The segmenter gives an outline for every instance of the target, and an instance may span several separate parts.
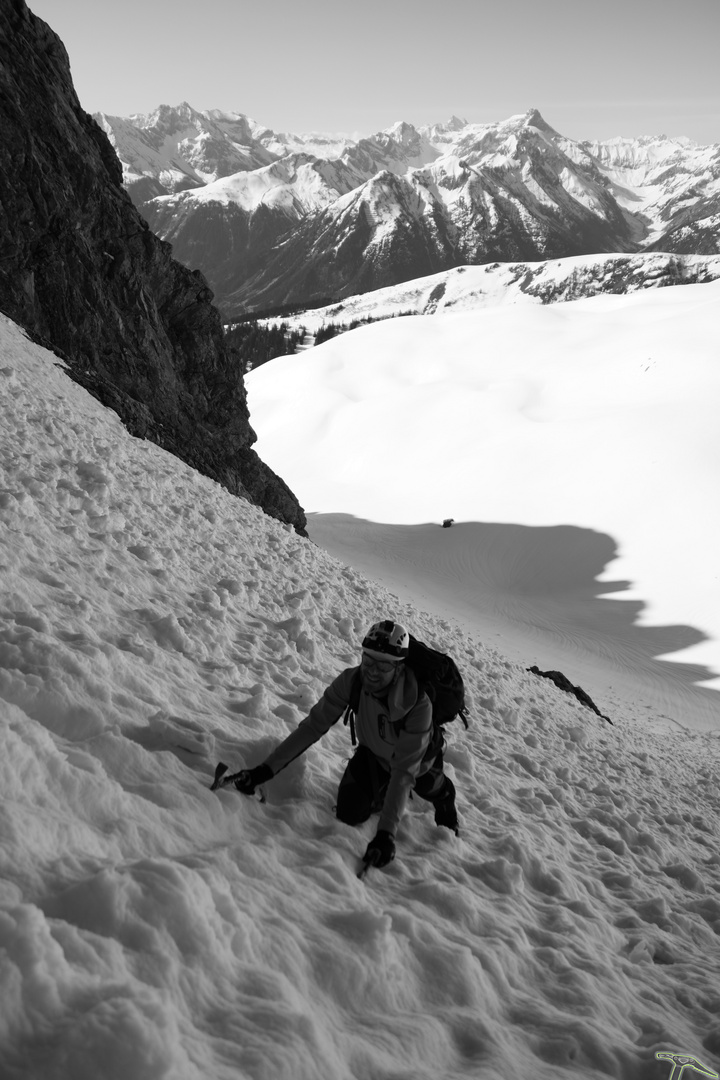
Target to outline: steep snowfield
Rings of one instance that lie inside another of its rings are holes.
[[[720,924],[718,732],[655,732],[635,700],[597,701],[614,726],[446,617],[423,613],[152,445],[130,437],[116,418],[65,376],[58,361],[0,316],[0,739],[0,1074],[4,1080],[484,1080],[662,1079],[671,1071],[660,1050],[692,1053],[707,1065],[720,1066],[720,996],[717,961]],[[354,874],[372,829],[341,826],[332,815],[335,786],[351,747],[343,725],[267,786],[267,804],[208,789],[215,762],[254,763],[299,720],[333,674],[354,660],[367,623],[385,612],[403,618],[419,635],[455,653],[474,699],[470,732],[453,731],[446,761],[459,791],[462,837],[435,828],[426,806],[414,800],[400,834],[397,862],[359,882]],[[363,442],[364,452],[383,442],[381,430]]]

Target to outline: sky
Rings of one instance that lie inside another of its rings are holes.
[[[575,140],[647,135],[685,136],[699,143],[720,143],[720,84],[717,78],[717,42],[720,38],[720,6],[716,0],[642,0],[609,0],[600,6],[587,0],[491,0],[447,0],[440,8],[427,0],[368,0],[360,7],[323,0],[279,0],[271,4],[208,0],[200,6],[193,0],[126,0],[36,0],[30,7],[59,33],[68,50],[77,93],[86,111],[123,115],[152,112],[159,104],[176,105],[185,100],[198,110],[214,108],[243,113],[277,131],[340,131],[367,136],[402,119],[416,125],[440,122],[454,115],[475,123],[490,123],[536,107],[559,132]]]
[[[591,695],[607,720],[527,667],[486,637],[462,628],[460,617],[409,601],[193,470],[156,445],[130,436],[113,413],[66,376],[59,362],[0,314],[0,1001],[0,1075],[6,1080],[433,1080],[670,1080],[674,1056],[687,1055],[710,1076],[720,1069],[717,963],[720,904],[720,733],[669,720],[649,704],[642,670],[633,686]],[[337,784],[351,752],[349,732],[341,723],[264,787],[265,803],[209,788],[218,760],[235,769],[256,764],[293,728],[340,670],[355,665],[367,626],[386,613],[457,659],[471,700],[469,729],[448,728],[444,767],[456,786],[460,836],[436,827],[428,804],[413,798],[398,831],[396,861],[358,880],[361,858],[378,819],[353,829],[333,814]],[[458,566],[445,540],[468,556],[475,533],[458,523],[449,532],[415,526],[413,552],[427,554],[414,588],[423,590],[425,574]]]

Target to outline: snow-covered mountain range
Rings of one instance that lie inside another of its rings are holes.
[[[340,298],[464,265],[513,260],[539,260],[594,253],[652,251],[699,254],[717,254],[720,241],[720,148],[662,136],[577,143],[556,132],[535,109],[494,124],[469,124],[453,116],[449,123],[416,128],[401,122],[366,139],[344,134],[277,134],[241,114],[197,111],[186,104],[128,118],[96,115],[122,160],[126,186],[156,234],[173,243],[175,257],[205,274],[225,315],[275,306]]]

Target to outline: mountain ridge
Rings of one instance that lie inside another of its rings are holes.
[[[451,314],[510,304],[550,304],[609,294],[626,294],[643,290],[706,283],[720,279],[720,254],[712,256],[644,252],[615,255],[592,255],[534,262],[509,262],[457,267],[396,285],[348,297],[326,305],[262,319],[262,325],[273,326],[282,325],[288,332],[329,337],[362,323],[410,315]]]
[[[596,142],[571,140],[557,132],[535,107],[493,124],[472,124],[453,116],[447,123],[417,127],[402,120],[369,137],[279,135],[241,114],[200,113],[185,105],[183,114],[167,107],[140,119],[137,144],[129,121],[113,127],[112,118],[100,116],[124,165],[127,189],[156,234],[173,243],[177,259],[204,272],[225,315],[291,303],[311,303],[328,296],[341,298],[463,265],[646,250],[714,254],[720,249],[720,146],[700,147],[688,140],[652,136]],[[156,161],[143,164],[141,151],[148,126],[167,139],[173,117],[177,117],[164,172]],[[243,154],[246,164],[232,172]],[[221,154],[220,134],[228,146]]]

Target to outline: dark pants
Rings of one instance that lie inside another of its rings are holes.
[[[367,820],[371,814],[381,809],[391,774],[368,748],[360,745],[347,766],[339,785],[336,812],[338,819],[347,824],[357,825]],[[429,770],[418,778],[413,789],[418,796],[431,802],[435,801],[445,793],[446,779],[443,769],[443,757],[441,749],[435,757]]]

